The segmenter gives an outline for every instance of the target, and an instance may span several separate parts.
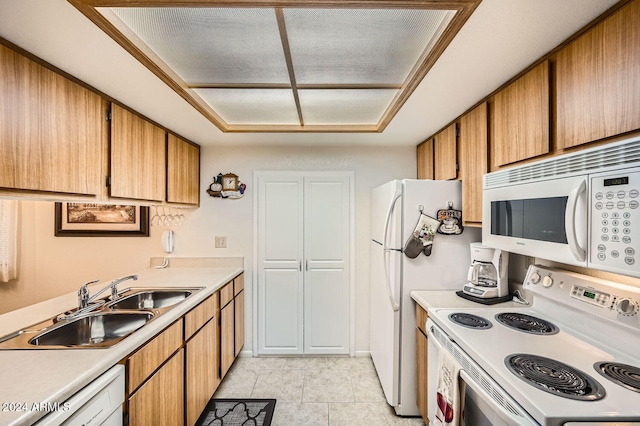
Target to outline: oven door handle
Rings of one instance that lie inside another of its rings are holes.
[[[579,183],[574,186],[571,190],[568,197],[565,215],[565,226],[569,248],[573,256],[577,261],[582,262],[586,259],[586,249],[580,245],[577,234],[578,230],[576,225],[578,221],[577,212],[579,205],[580,196],[586,191],[586,182],[583,178]]]
[[[519,411],[515,413],[509,410],[502,404],[496,401],[492,396],[488,394],[486,390],[477,384],[471,376],[464,370],[460,370],[460,378],[464,380],[465,384],[473,389],[486,403],[490,405],[493,410],[502,414],[503,418],[511,422],[508,424],[517,425],[528,426],[539,425],[527,414]],[[500,392],[502,399],[514,408],[518,406],[514,400],[504,392]]]

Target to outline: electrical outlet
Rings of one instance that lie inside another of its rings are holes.
[[[227,237],[225,236],[215,236],[215,248],[226,248],[227,246]]]

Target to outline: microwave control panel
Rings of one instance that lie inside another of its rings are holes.
[[[590,203],[591,219],[589,264],[604,270],[640,277],[640,169],[632,168],[626,170],[590,175]]]

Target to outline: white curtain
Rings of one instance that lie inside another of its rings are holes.
[[[18,200],[0,200],[0,282],[7,282],[17,277],[17,239],[18,217]]]

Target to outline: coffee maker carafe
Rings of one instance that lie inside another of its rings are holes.
[[[469,295],[485,299],[507,296],[509,291],[508,288],[508,252],[503,251],[484,246],[480,243],[471,243],[470,247],[472,263],[469,268],[468,277],[468,282],[463,288],[463,292]]]

